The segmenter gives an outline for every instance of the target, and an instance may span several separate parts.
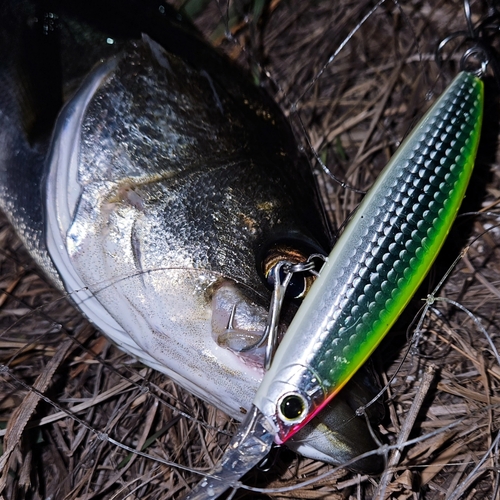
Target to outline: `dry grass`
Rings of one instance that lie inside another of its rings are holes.
[[[7,368],[0,374],[0,425],[8,428],[9,438],[4,440],[0,483],[5,499],[115,499],[180,498],[199,478],[188,469],[208,470],[219,458],[235,424],[220,412],[200,402],[164,377],[128,358],[100,336],[38,274],[3,218],[0,229],[0,324],[0,363]],[[500,194],[500,169],[496,161],[498,128],[497,97],[494,86],[487,96],[487,117],[478,161],[464,210],[489,212],[460,218],[420,297],[430,293],[462,250],[466,250],[436,295],[442,298],[430,306],[409,352],[405,332],[423,303],[418,297],[379,350],[384,379],[391,381],[387,391],[388,415],[381,428],[389,465],[382,478],[361,476],[308,460],[286,455],[267,474],[261,473],[251,479],[268,488],[295,485],[293,491],[268,493],[271,498],[337,499],[385,498],[468,499],[499,498],[498,425],[500,398],[500,363],[493,346],[500,347],[498,334],[500,319],[500,234],[497,204]],[[396,6],[389,1],[375,12],[329,66],[324,65],[374,3],[362,1],[311,2],[273,0],[257,24],[250,14],[246,22],[236,23],[230,40],[219,35],[222,8],[213,0],[197,20],[202,30],[241,64],[253,70],[276,97],[292,121],[303,144],[308,141],[337,178],[362,191],[368,188],[410,127],[457,72],[456,56],[439,71],[432,54],[438,41],[465,24],[459,1],[408,1]],[[339,228],[362,195],[326,177],[313,158],[331,218]],[[314,483],[304,484],[304,480],[327,474]],[[473,11],[479,15],[483,6],[479,1]],[[257,498],[257,493],[249,492],[244,498]]]

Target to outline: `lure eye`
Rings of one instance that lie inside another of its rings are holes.
[[[289,394],[284,397],[279,405],[279,409],[280,413],[284,420],[291,421],[301,421],[305,416],[305,412],[307,408],[307,403],[301,395],[293,393],[294,394]]]

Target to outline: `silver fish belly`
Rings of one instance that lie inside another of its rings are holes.
[[[35,148],[22,127],[22,106],[2,104],[0,140],[4,147],[0,164],[0,203],[36,260],[94,324],[125,351],[167,375],[198,396],[240,420],[250,404],[263,376],[263,351],[256,349],[245,350],[234,347],[252,345],[263,333],[270,296],[260,275],[261,258],[270,249],[283,242],[306,254],[320,251],[330,244],[309,165],[299,156],[290,130],[276,105],[264,94],[222,65],[217,56],[205,64],[175,56],[146,34],[137,40],[123,42],[82,80],[67,101],[50,135],[50,147],[42,141]],[[302,454],[337,464],[374,447],[364,421],[355,418],[348,396],[333,403],[323,419],[306,428],[294,445]],[[13,60],[3,61],[2,82],[16,99]],[[380,468],[379,456],[358,466],[371,471]],[[364,389],[352,387],[352,394],[364,393]],[[3,2],[2,12],[13,6]],[[231,335],[226,330],[232,316]]]

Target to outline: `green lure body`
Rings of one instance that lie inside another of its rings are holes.
[[[472,171],[479,141],[483,110],[483,82],[471,73],[461,72],[402,144],[362,202],[329,256],[328,261],[310,290],[288,330],[257,393],[254,404],[277,429],[276,442],[282,443],[302,427],[340,390],[376,348],[408,303],[426,275],[444,242],[463,199]]]

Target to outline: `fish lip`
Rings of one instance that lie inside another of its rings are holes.
[[[212,315],[211,324],[212,338],[217,345],[232,352],[245,364],[263,370],[265,348],[256,346],[263,336],[267,318],[267,311],[264,306],[252,300],[244,287],[234,280],[225,278],[211,291],[211,299]]]
[[[213,286],[207,299],[211,301],[212,312],[211,327],[213,341],[221,348],[228,350],[238,358],[245,365],[264,373],[266,350],[266,342],[261,346],[257,346],[264,334],[271,302],[271,295],[265,296],[233,278],[224,277]],[[292,300],[285,300],[282,305],[277,334],[277,343],[280,343],[298,309],[300,302]],[[236,304],[236,317],[233,323],[233,328],[228,331],[227,327],[231,317],[232,307]],[[248,322],[248,315],[253,315],[252,321]],[[253,329],[252,325],[259,325]]]
[[[264,297],[256,291],[233,279],[227,277],[217,283],[211,291],[212,318],[211,323],[213,341],[221,348],[226,349],[232,353],[242,362],[249,367],[257,369],[263,373],[266,353],[266,341],[262,346],[258,346],[264,334],[268,317],[270,302],[270,297]],[[292,301],[285,301],[282,310],[278,326],[278,343],[280,342],[297,310],[297,304]],[[233,306],[235,307],[234,318],[232,328],[228,329]]]

